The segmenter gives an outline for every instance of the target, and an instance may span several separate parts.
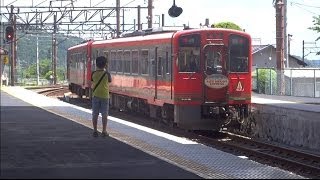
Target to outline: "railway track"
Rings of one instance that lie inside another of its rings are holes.
[[[53,97],[57,97],[62,95],[60,94],[63,94],[69,92],[69,90],[67,86],[62,86],[58,87],[47,87],[36,89],[34,90],[38,93],[46,96]]]
[[[110,109],[110,115],[116,117],[145,126],[178,136],[187,138],[212,147],[238,156],[242,156],[261,163],[287,170],[308,178],[313,178],[320,179],[320,155],[309,153],[288,147],[284,147],[270,143],[263,142],[246,137],[226,132],[215,133],[208,131],[207,132],[201,131],[193,131],[191,132],[168,126],[163,122],[159,120],[151,119],[142,115],[129,113],[112,109]],[[86,108],[90,108],[90,101],[87,99],[73,98],[68,102]],[[61,89],[54,89],[56,90],[40,92],[43,94],[49,96],[55,93],[60,93],[60,100],[63,100],[63,94]]]
[[[221,137],[210,137],[209,135],[201,133],[197,133],[193,134],[191,138],[198,139],[199,142],[215,148],[235,154],[239,156],[243,156],[258,162],[281,168],[309,178],[313,178],[320,179],[320,156],[315,154],[310,153],[301,151],[288,147],[282,147],[282,146],[259,141],[226,132],[222,132]]]

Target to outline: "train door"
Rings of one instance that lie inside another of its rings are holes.
[[[179,84],[179,85],[175,87],[179,99],[183,101],[196,101],[200,100],[201,96],[201,87],[200,59],[200,48],[192,47],[181,47],[178,53],[178,69],[177,78],[176,78]]]
[[[228,79],[227,74],[226,76],[227,71],[225,70],[226,62],[225,57],[226,59],[226,50],[225,46],[221,43],[222,44],[216,43],[218,44],[209,44],[203,47],[203,59],[204,69],[203,82],[204,80],[203,87],[203,95],[204,103],[220,103],[224,101],[225,101],[227,93]]]
[[[188,35],[184,35],[179,38],[179,47],[177,50],[177,57],[175,61],[177,67],[174,79],[174,84],[175,97],[174,97],[177,101],[184,102],[196,102],[200,103],[202,96],[201,97],[202,91],[202,82],[201,78],[202,74],[200,69],[201,65],[200,60],[200,34],[192,34]]]

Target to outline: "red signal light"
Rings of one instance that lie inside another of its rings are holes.
[[[6,39],[9,41],[13,40],[14,34],[14,30],[12,26],[7,26],[6,29]]]

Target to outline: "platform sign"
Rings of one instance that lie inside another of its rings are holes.
[[[4,64],[8,64],[9,63],[9,59],[8,55],[4,55],[3,60]]]

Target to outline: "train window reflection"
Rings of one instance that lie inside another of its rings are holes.
[[[231,62],[232,62],[230,66],[230,71],[233,72],[248,72],[248,57],[232,57]]]
[[[138,50],[133,50],[132,53],[132,73],[137,74],[138,74],[138,65],[139,67],[138,62],[139,59],[138,54]]]
[[[205,54],[205,61],[206,69],[205,67],[206,72],[208,75],[215,74],[222,74],[222,57],[221,53],[214,50],[215,49],[207,48]]]
[[[141,67],[140,65],[141,69],[141,74],[148,74],[149,63],[148,59],[149,61],[149,50],[142,50],[141,53],[141,65],[140,63]]]
[[[229,46],[230,44],[229,51],[229,59],[228,66],[230,71],[233,72],[248,72],[249,60],[248,61],[249,53],[249,41],[247,38],[237,35],[231,35],[229,41]]]

